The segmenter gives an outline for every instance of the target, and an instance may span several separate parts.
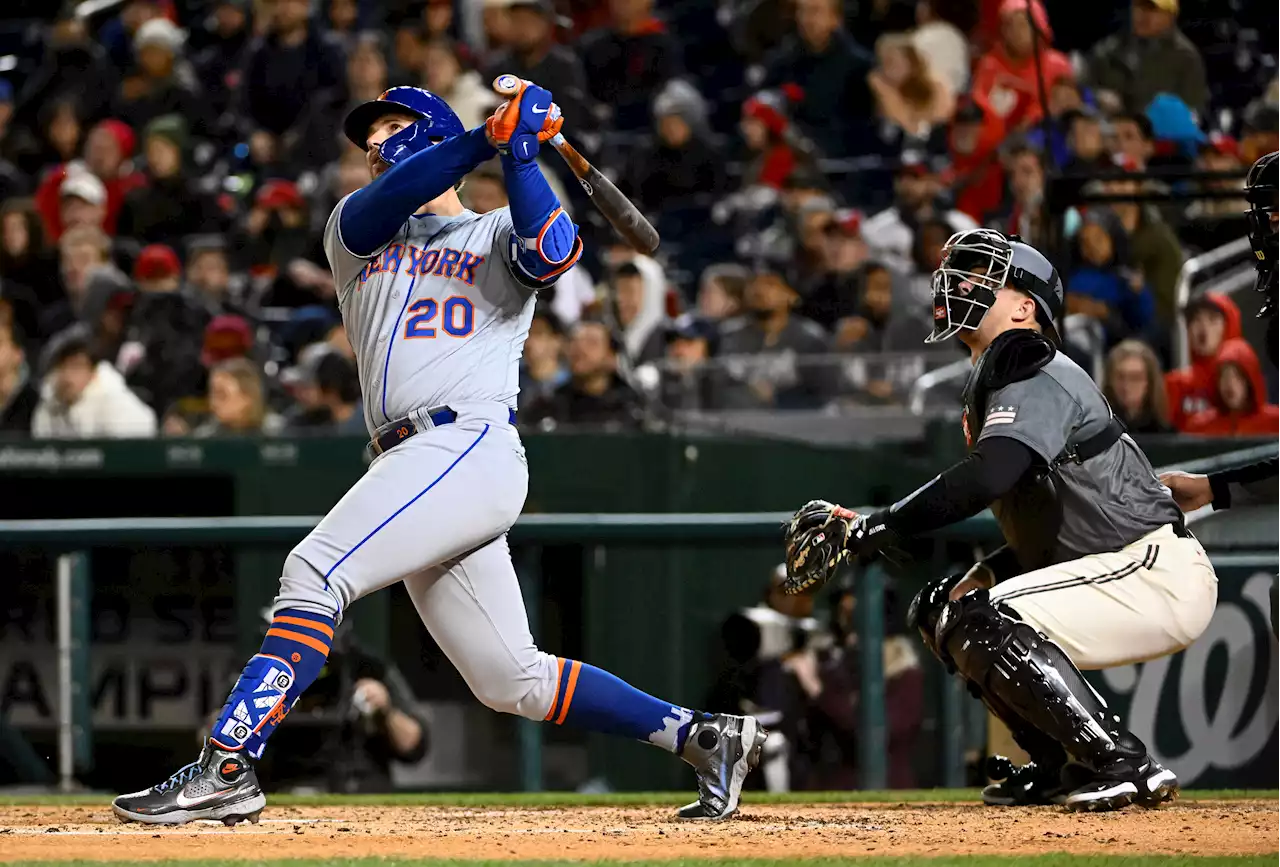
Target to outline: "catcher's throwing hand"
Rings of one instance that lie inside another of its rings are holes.
[[[553,101],[551,92],[531,82],[506,74],[497,77],[492,84],[495,91],[508,97],[485,122],[486,135],[492,145],[503,153],[509,153],[519,161],[523,162],[535,158],[541,144],[558,134],[563,124],[560,108]]]
[[[797,511],[789,523],[786,533],[786,579],[783,584],[784,593],[793,594],[824,585],[848,555],[847,545],[855,523],[861,520],[858,514],[848,509],[822,500],[815,500],[807,503]]]

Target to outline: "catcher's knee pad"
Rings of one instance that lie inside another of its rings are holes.
[[[919,631],[925,644],[935,656],[946,663],[947,661],[939,650],[936,640],[937,624],[945,607],[948,603],[950,591],[963,579],[963,574],[956,574],[931,580],[913,598],[907,610],[906,621],[908,627]]]
[[[937,625],[938,647],[949,656],[958,671],[981,693],[995,698],[1000,705],[1061,745],[1069,754],[1096,768],[1122,758],[1145,755],[1145,747],[1119,725],[1119,721],[1059,647],[1028,624],[1020,621],[1009,607],[991,602],[988,591],[978,590],[947,604]]]

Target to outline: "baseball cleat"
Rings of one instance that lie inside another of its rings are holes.
[[[1118,810],[1135,803],[1148,808],[1154,808],[1167,801],[1173,800],[1179,791],[1176,776],[1147,756],[1135,769],[1133,759],[1118,763],[1116,767],[1099,773],[1093,781],[1074,790],[1067,796],[1066,805],[1070,811],[1101,811]]]
[[[1069,789],[1064,786],[1059,769],[1046,767],[1033,762],[1017,766],[1004,756],[990,756],[986,764],[987,777],[995,781],[982,789],[982,801],[989,806],[1042,806],[1063,804]]]
[[[207,743],[198,760],[180,769],[164,781],[149,789],[116,797],[112,803],[113,811],[120,820],[152,824],[178,825],[201,819],[221,820],[228,827],[245,820],[256,824],[265,805],[265,797],[258,784],[254,770],[241,753],[220,750]]]
[[[746,777],[759,763],[768,732],[752,716],[735,716],[720,714],[694,724],[687,737],[681,757],[696,769],[699,795],[698,800],[681,808],[676,815],[683,819],[716,821],[729,818],[737,811],[741,790]]]

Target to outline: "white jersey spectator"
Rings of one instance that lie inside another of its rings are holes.
[[[121,374],[106,361],[94,363],[88,331],[74,327],[55,337],[46,351],[46,376],[32,422],[32,434],[36,439],[148,438],[157,434],[157,419],[154,411],[129,390]]]

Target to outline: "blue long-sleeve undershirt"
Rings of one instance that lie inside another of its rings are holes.
[[[496,151],[486,140],[483,127],[440,142],[393,165],[375,180],[349,197],[338,218],[342,241],[350,252],[358,256],[370,256],[391,240],[409,217],[425,204],[440,196],[480,164],[492,157]]]

